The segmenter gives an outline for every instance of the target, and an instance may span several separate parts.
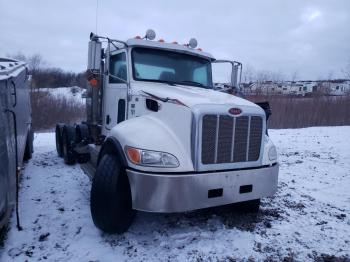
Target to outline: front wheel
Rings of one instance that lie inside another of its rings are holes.
[[[124,168],[116,155],[106,154],[102,158],[97,168],[96,173],[93,179],[92,184],[90,200],[90,207],[93,221],[96,226],[103,231],[109,233],[123,233],[128,230],[133,220],[135,212],[132,208],[132,200],[129,182]]]

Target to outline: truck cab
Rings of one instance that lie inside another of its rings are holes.
[[[56,139],[58,150],[68,163],[80,162],[83,169],[92,179],[91,200],[91,213],[95,225],[103,231],[122,233],[131,225],[135,210],[167,213],[191,211],[198,209],[241,202],[257,211],[261,198],[273,195],[277,191],[278,171],[277,151],[267,134],[267,112],[258,105],[226,92],[239,88],[239,77],[242,67],[241,63],[227,60],[218,60],[208,53],[196,48],[197,41],[192,38],[188,44],[166,43],[162,40],[154,41],[155,33],[150,29],[144,38],[136,37],[125,42],[91,34],[89,43],[88,78],[90,85],[86,95],[87,107],[87,121],[73,127],[62,124],[56,128]],[[218,89],[213,80],[212,66],[219,63],[227,63],[230,67],[230,81],[224,89]],[[108,45],[102,47],[103,40]]]

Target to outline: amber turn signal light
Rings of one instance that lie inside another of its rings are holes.
[[[97,79],[93,78],[90,80],[89,81],[90,85],[93,87],[97,87],[98,83]]]
[[[139,164],[141,163],[141,159],[140,150],[130,147],[126,147],[127,157],[128,155],[129,160],[135,164]]]

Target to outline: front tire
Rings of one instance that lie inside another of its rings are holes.
[[[116,155],[106,154],[102,158],[98,166],[94,177],[92,183],[90,203],[90,207],[93,221],[96,226],[103,231],[109,233],[123,233],[128,230],[134,218],[135,212],[132,208],[132,200],[129,182],[125,169],[121,164],[117,156]]]
[[[76,154],[74,150],[75,142],[75,128],[72,126],[65,125],[63,129],[62,140],[62,145],[64,162],[68,165],[74,165],[76,162]]]

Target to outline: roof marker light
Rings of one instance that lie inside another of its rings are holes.
[[[164,43],[165,42],[164,39],[159,39],[158,42]]]
[[[178,44],[178,42],[177,41],[173,41],[172,44]]]
[[[202,51],[202,49],[201,48],[197,48],[198,51]]]
[[[141,37],[139,36],[135,36],[134,39],[141,39]]]

